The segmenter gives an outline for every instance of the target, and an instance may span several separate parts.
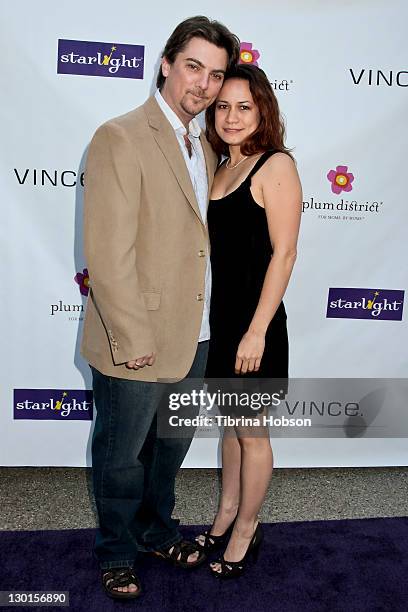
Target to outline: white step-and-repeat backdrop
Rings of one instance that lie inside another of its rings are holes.
[[[293,147],[304,190],[304,206],[298,259],[285,300],[290,334],[290,374],[300,378],[406,378],[408,334],[403,309],[407,278],[406,254],[408,215],[406,167],[408,134],[407,115],[408,80],[406,24],[408,20],[408,5],[404,0],[263,2],[259,0],[240,5],[230,0],[193,5],[180,1],[143,4],[128,0],[113,4],[105,0],[34,3],[18,0],[1,3],[2,117],[0,170],[2,211],[2,345],[0,393],[0,465],[89,466],[92,402],[90,371],[78,351],[87,290],[87,267],[82,252],[83,169],[87,146],[98,125],[141,104],[153,90],[163,44],[178,22],[199,12],[224,23],[243,40],[241,61],[258,63],[271,80],[287,123],[287,145]],[[275,465],[282,467],[311,466],[407,465],[407,439],[360,437],[291,439],[281,436],[274,443]],[[218,440],[197,439],[188,454],[184,466],[216,466],[219,459]]]

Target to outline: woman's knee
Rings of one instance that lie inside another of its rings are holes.
[[[263,436],[263,437],[251,435],[242,435],[238,437],[238,441],[243,452],[247,451],[251,452],[255,452],[270,451],[271,447],[269,436]]]

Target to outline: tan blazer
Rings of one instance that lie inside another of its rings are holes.
[[[195,355],[202,320],[206,263],[208,248],[208,231],[202,220],[188,171],[174,131],[154,98],[150,97],[142,106],[99,127],[90,143],[85,174],[84,213],[84,247],[91,288],[87,303],[81,348],[81,352],[88,362],[104,374],[121,378],[148,381],[181,379],[188,373]],[[216,157],[203,133],[200,138],[205,156],[210,191],[216,166]],[[137,370],[126,369],[125,362],[156,352],[156,364]]]

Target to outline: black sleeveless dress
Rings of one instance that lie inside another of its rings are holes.
[[[210,317],[210,326],[211,334],[206,376],[210,378],[222,378],[247,377],[288,379],[288,340],[286,322],[286,314],[283,301],[279,306],[267,330],[265,341],[265,349],[258,372],[236,375],[234,369],[238,346],[254,315],[260,296],[266,272],[273,252],[269,235],[266,212],[253,198],[250,189],[252,177],[275,151],[267,151],[261,156],[248,176],[233,192],[218,200],[210,200],[208,211],[208,224],[211,248],[212,286]]]

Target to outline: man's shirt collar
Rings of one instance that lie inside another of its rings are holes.
[[[175,132],[179,133],[183,135],[187,133],[187,131],[180,119],[176,114],[170,107],[164,99],[159,90],[157,89],[155,93],[155,98],[161,109],[164,114],[168,120]],[[197,120],[194,117],[189,124],[189,128],[188,133],[192,136],[198,138],[201,132],[201,129]]]

